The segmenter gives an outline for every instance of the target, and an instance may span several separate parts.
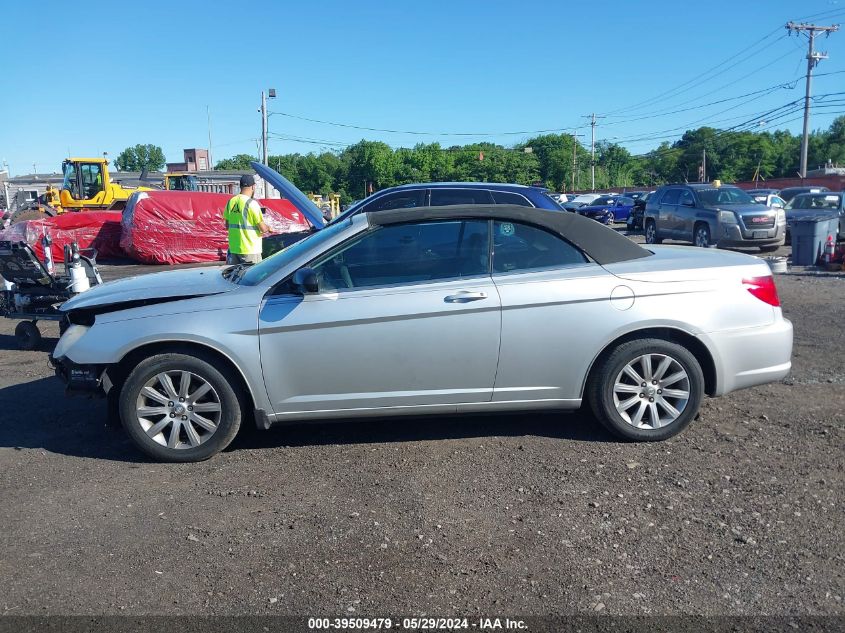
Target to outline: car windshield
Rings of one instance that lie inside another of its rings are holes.
[[[614,204],[615,197],[609,196],[601,196],[590,203],[591,206],[608,205]]]
[[[842,200],[841,195],[823,194],[802,194],[795,197],[787,204],[786,209],[817,209],[840,210]]]
[[[753,204],[754,200],[744,191],[736,187],[716,187],[708,188],[696,189],[696,193],[701,201],[706,205],[726,205]]]
[[[259,263],[239,270],[236,266],[224,269],[223,274],[228,280],[247,286],[254,286],[260,283],[310,249],[332,239],[335,235],[348,227],[351,221],[347,222],[334,223],[320,230],[314,232],[304,239],[293,244],[281,250]]]

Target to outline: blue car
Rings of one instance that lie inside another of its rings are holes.
[[[623,222],[626,221],[634,206],[635,201],[633,198],[625,196],[610,196],[609,195],[599,197],[589,205],[578,208],[575,212],[607,225],[612,224],[617,221]]]

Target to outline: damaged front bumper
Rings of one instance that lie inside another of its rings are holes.
[[[105,397],[112,386],[107,373],[107,366],[99,365],[83,365],[75,363],[66,358],[55,359],[51,354],[50,363],[55,371],[56,376],[65,384],[66,395],[82,395],[92,397]]]

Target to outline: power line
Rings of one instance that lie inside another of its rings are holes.
[[[675,87],[643,101],[634,104],[629,106],[610,111],[604,114],[610,115],[625,111],[637,110],[658,100],[668,97],[674,93],[680,94],[686,91],[695,85],[699,85],[704,81],[708,81],[714,77],[703,78],[718,70],[729,63],[736,62],[737,57],[754,48],[759,44],[768,39],[779,31],[781,27],[778,27],[749,46],[745,48],[700,74],[682,83]],[[781,36],[746,58],[747,59],[765,50],[785,37]]]

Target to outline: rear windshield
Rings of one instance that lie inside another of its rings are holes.
[[[724,205],[753,204],[753,199],[744,191],[736,187],[717,187],[704,189],[696,189],[696,194],[703,203],[709,205]]]

